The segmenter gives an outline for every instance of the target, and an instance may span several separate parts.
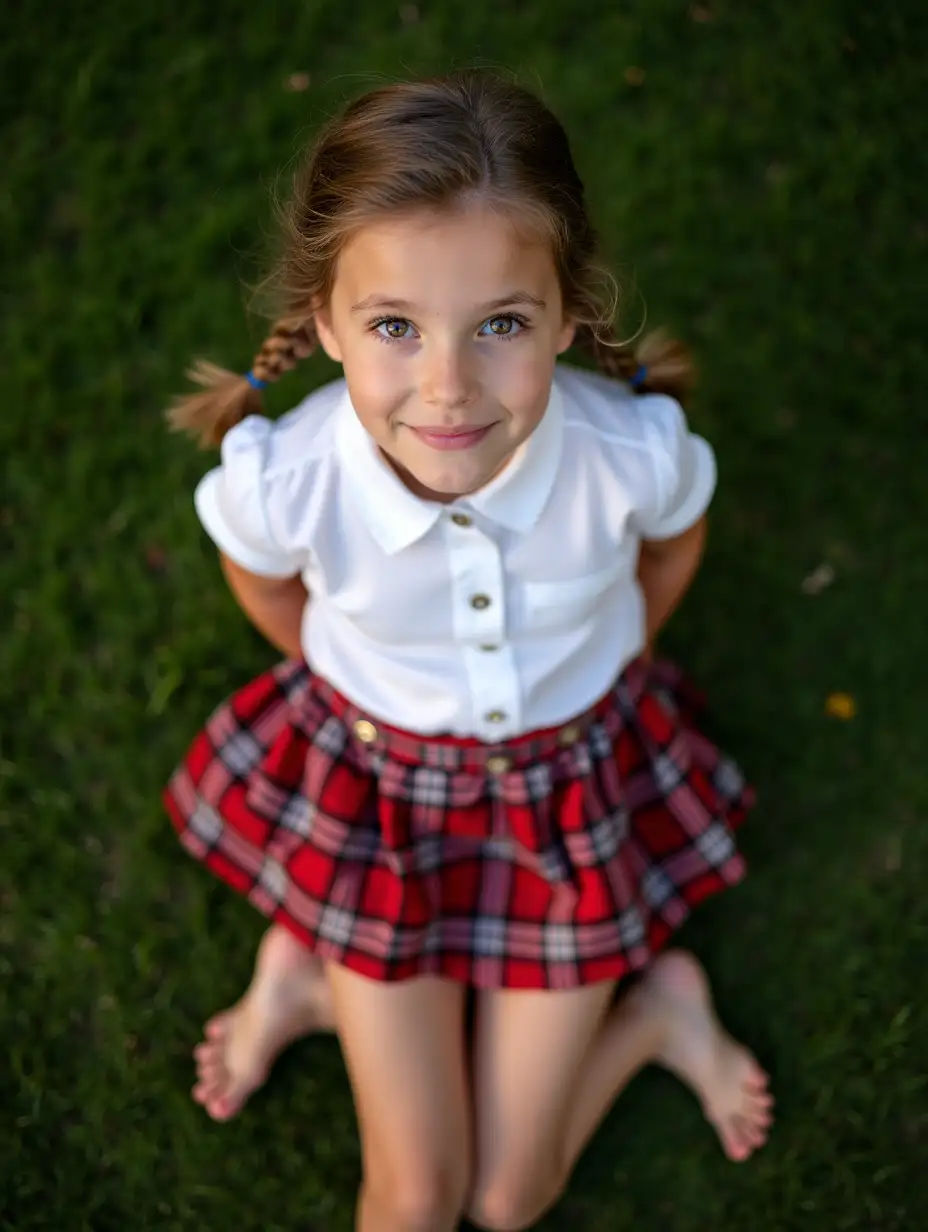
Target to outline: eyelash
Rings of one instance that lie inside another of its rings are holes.
[[[513,321],[521,327],[517,333],[487,335],[499,341],[509,342],[531,327],[527,319],[516,313],[494,314],[483,323],[481,329],[492,321],[501,320]],[[394,338],[384,335],[379,332],[381,326],[394,322],[411,325],[407,319],[393,316],[384,316],[371,322],[368,329],[380,342],[390,345],[411,341],[408,337]]]

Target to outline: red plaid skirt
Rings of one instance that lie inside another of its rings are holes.
[[[754,799],[740,772],[695,726],[695,700],[672,665],[633,663],[602,702],[576,721],[497,746],[451,737],[421,737],[384,726],[357,709],[303,663],[290,661],[252,681],[215,712],[164,791],[167,809],[187,851],[321,956],[381,981],[436,974],[477,987],[569,988],[643,969],[700,900],[741,879],[746,869],[732,834]]]

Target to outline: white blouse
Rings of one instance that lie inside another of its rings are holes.
[[[448,505],[421,500],[404,487],[355,416],[344,380],[325,386],[276,422],[253,415],[232,429],[223,440],[221,465],[202,479],[194,497],[201,522],[221,551],[248,571],[267,576],[301,575],[310,595],[303,617],[302,644],[308,665],[375,719],[421,734],[451,733],[497,743],[532,730],[563,723],[592,705],[645,645],[645,612],[636,572],[640,539],[672,538],[692,526],[705,513],[716,483],[715,460],[709,444],[689,431],[679,403],[663,395],[631,395],[624,385],[595,373],[558,365],[545,417],[506,468],[485,487]]]

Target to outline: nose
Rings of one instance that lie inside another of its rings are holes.
[[[472,361],[465,348],[452,342],[436,343],[425,353],[421,390],[423,402],[437,410],[450,410],[467,404],[474,400],[476,393],[476,377]]]

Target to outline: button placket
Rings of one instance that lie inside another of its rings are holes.
[[[446,526],[452,581],[452,596],[454,631],[457,640],[467,643],[494,643],[502,641],[505,618],[505,599],[502,569],[499,551],[495,543],[474,524],[462,528],[449,519]]]
[[[514,652],[511,646],[501,645],[494,654],[488,654],[478,646],[467,647],[464,651],[464,663],[469,686],[475,734],[485,741],[494,742],[505,741],[520,728],[522,716],[522,699]]]
[[[496,543],[475,524],[462,526],[455,522],[453,513],[446,523],[452,578],[452,597],[455,638],[460,642],[470,691],[470,702],[475,732],[480,738],[493,741],[506,739],[521,721],[521,699],[513,655],[505,645],[506,599],[501,553]],[[492,654],[478,647],[496,647]]]

